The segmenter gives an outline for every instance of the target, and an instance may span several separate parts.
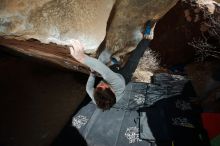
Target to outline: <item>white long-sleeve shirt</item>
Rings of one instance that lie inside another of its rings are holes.
[[[116,103],[122,97],[125,87],[125,80],[122,75],[114,72],[108,67],[103,63],[97,59],[87,56],[86,57],[84,61],[85,66],[86,65],[100,74],[105,81],[109,84],[114,93],[116,97]],[[92,73],[91,73],[88,79],[86,86],[86,90],[89,95],[94,103],[95,103],[94,96],[94,91],[95,75]]]

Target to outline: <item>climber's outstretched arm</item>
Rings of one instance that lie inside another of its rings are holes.
[[[83,64],[87,65],[89,68],[99,73],[102,77],[111,87],[116,96],[121,94],[124,91],[125,87],[125,83],[124,78],[120,75],[114,72],[107,66],[97,59],[95,58],[93,58],[85,54],[84,53],[84,48],[82,44],[78,41],[73,41],[72,45],[70,48],[70,52],[73,57],[77,60]],[[95,85],[94,84],[93,82],[94,80],[92,77],[90,78],[92,82],[91,84],[89,82],[90,90],[88,91],[91,91],[91,85]],[[87,93],[91,95],[94,93],[89,92],[91,93]]]

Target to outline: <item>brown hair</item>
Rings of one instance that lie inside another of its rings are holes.
[[[115,95],[110,88],[105,88],[105,89],[98,87],[97,86],[94,92],[94,99],[98,107],[99,108],[104,110],[108,110],[109,109],[116,103],[116,99]]]

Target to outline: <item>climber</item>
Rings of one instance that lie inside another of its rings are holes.
[[[147,40],[143,40],[144,45],[138,47],[133,52],[126,65],[117,73],[113,72],[109,67],[105,65],[107,63],[106,60],[109,60],[110,57],[109,53],[103,52],[101,54],[99,58],[99,60],[91,57],[85,54],[84,53],[83,49],[84,49],[83,45],[78,41],[77,40],[72,42],[72,46],[68,48],[70,48],[70,52],[72,56],[73,57],[81,63],[87,65],[91,70],[91,72],[87,82],[86,89],[87,92],[91,98],[94,103],[100,108],[104,110],[110,109],[123,95],[126,83],[130,82],[131,75],[135,70],[136,66],[137,68],[138,61],[143,54],[148,45],[149,41],[147,41],[153,39],[153,29],[155,26],[155,22],[153,26],[154,27],[150,27],[151,22],[148,22],[144,36]],[[102,80],[94,89],[95,80],[95,76],[94,71],[99,73],[104,80]]]
[[[99,83],[96,87],[96,88],[93,87],[95,82],[95,76],[93,72],[91,72],[88,81],[87,80],[86,90],[89,95],[94,103],[96,103],[98,107],[104,110],[106,110],[112,107],[121,97],[125,88],[125,81],[122,75],[115,73],[104,64],[100,61],[85,54],[84,53],[84,48],[82,44],[78,41],[74,41],[72,44],[72,47],[70,47],[70,51],[72,56],[81,63],[87,65],[91,69],[97,72],[101,75],[104,80]]]

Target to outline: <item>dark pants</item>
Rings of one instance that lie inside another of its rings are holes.
[[[140,59],[143,55],[146,49],[148,48],[149,44],[150,41],[145,39],[144,39],[137,45],[136,49],[132,51],[130,56],[128,60],[124,66],[124,67],[118,70],[116,69],[118,68],[112,67],[111,68],[112,70],[116,72],[121,74],[125,78],[126,84],[131,81],[132,76],[136,69],[138,65]]]

